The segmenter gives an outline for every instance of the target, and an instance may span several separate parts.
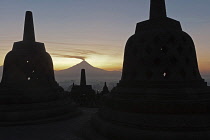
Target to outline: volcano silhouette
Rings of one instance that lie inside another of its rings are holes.
[[[108,71],[98,68],[95,67],[90,64],[86,61],[82,61],[82,62],[64,70],[56,71],[55,72],[56,80],[59,81],[68,81],[76,79],[79,79],[80,75],[81,68],[86,70],[87,79],[104,80],[120,80],[121,74],[121,72],[119,71]]]

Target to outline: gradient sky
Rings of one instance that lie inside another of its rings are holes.
[[[149,6],[150,0],[0,0],[0,65],[3,65],[3,61],[6,53],[12,49],[13,42],[22,40],[25,11],[29,10],[33,12],[34,18],[36,41],[45,43],[46,48],[53,58],[54,66],[56,70],[64,69],[72,66],[80,62],[84,59],[94,66],[108,70],[120,70],[122,67],[124,47],[127,40],[134,32],[135,30],[136,23],[148,19],[149,15]],[[181,21],[183,30],[190,34],[194,40],[196,47],[200,70],[204,73],[210,71],[210,0],[166,0],[167,10],[168,17]]]

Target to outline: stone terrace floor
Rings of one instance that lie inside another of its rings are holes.
[[[63,120],[49,123],[45,124],[32,125],[12,126],[4,127],[0,127],[0,140],[83,140],[82,135],[80,132],[83,127],[90,119],[92,114],[96,113],[97,112],[97,108],[79,108],[84,112],[80,116],[66,120]]]

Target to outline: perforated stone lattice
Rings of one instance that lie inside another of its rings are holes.
[[[198,68],[196,55],[195,48],[194,44],[190,36],[184,32],[180,31],[166,31],[168,32],[161,31],[153,32],[149,32],[141,34],[141,33],[133,35],[128,41],[126,45],[125,51],[123,72],[122,80],[129,80],[146,81],[144,80],[153,81],[178,81],[201,80],[201,77]]]
[[[48,53],[44,52],[38,53],[39,54],[33,53],[25,54],[19,51],[20,52],[14,51],[12,51],[8,53],[6,58],[5,61],[5,67],[4,73],[3,82],[9,83],[17,85],[17,84],[26,83],[34,86],[38,84],[40,86],[49,85],[49,84],[54,82],[55,80],[53,74],[53,66],[51,58]]]

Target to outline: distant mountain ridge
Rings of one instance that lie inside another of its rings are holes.
[[[80,79],[80,75],[81,69],[85,69],[86,71],[87,80],[88,79],[94,80],[92,79],[99,80],[119,80],[121,76],[121,72],[119,71],[108,71],[98,68],[94,67],[87,62],[86,61],[82,61],[82,62],[71,67],[70,68],[58,71],[55,71],[55,77],[58,82],[67,81],[76,80]],[[1,79],[3,72],[3,66],[0,66],[0,79]]]
[[[81,69],[85,69],[86,71],[86,75],[87,79],[106,80],[119,80],[121,76],[121,72],[119,71],[108,71],[98,68],[95,67],[91,65],[87,62],[86,61],[82,61],[82,62],[71,67],[67,69],[58,71],[55,71],[55,75],[56,79],[58,82],[63,81],[75,80],[75,78],[78,79],[80,78],[80,73]]]

